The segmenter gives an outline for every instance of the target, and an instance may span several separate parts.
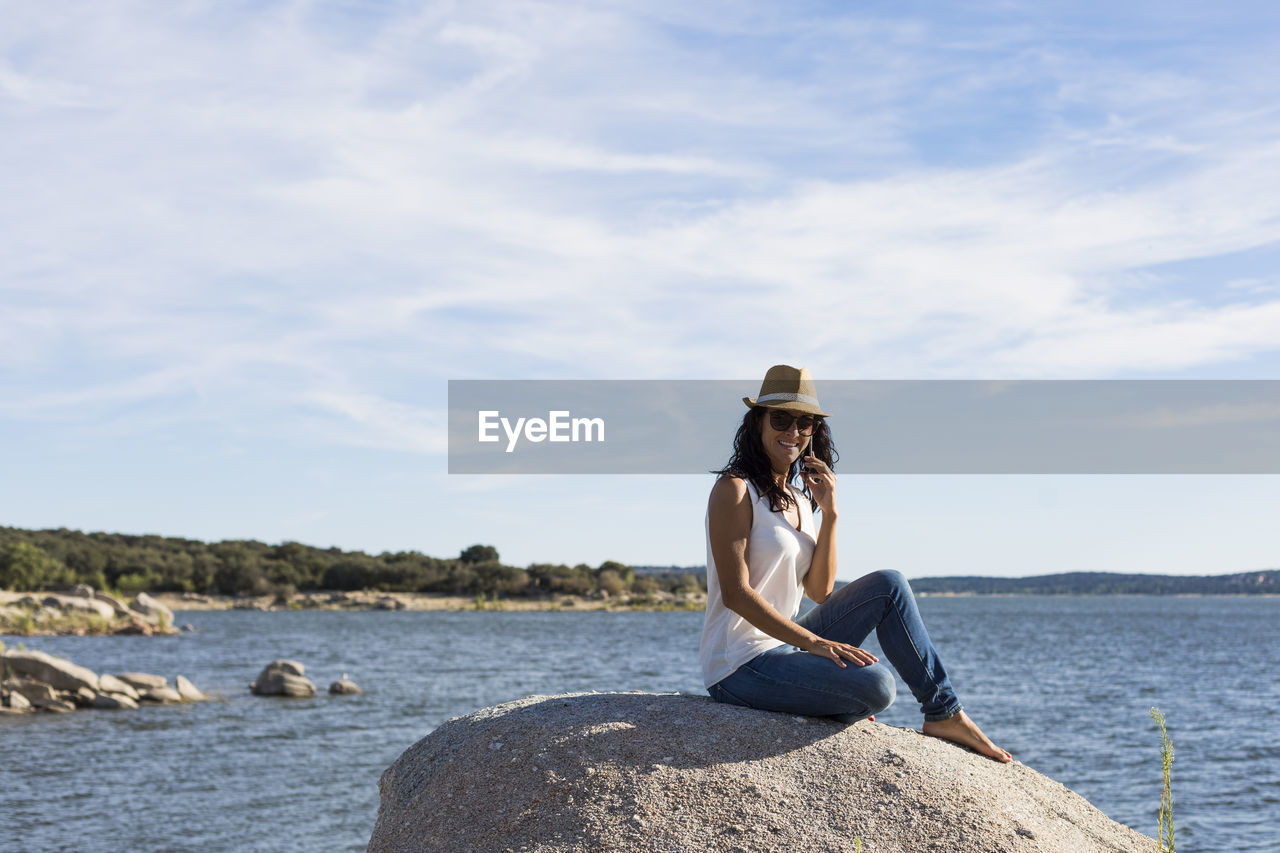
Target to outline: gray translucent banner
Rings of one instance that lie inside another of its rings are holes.
[[[1280,474],[1280,380],[962,381],[820,381],[816,388],[840,456],[837,471],[872,474]],[[740,398],[758,394],[760,380],[450,380],[449,385],[449,473],[467,474],[696,474],[723,467],[730,455],[733,436],[746,408]]]

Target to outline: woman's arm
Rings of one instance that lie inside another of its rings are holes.
[[[822,520],[810,569],[804,578],[803,584],[806,595],[818,604],[823,603],[833,590],[837,566],[836,531],[838,514],[835,504],[835,477],[827,465],[815,457],[810,456],[802,460],[808,465],[804,477],[822,513]]]
[[[745,481],[739,478],[725,476],[720,478],[713,488],[708,507],[711,548],[722,599],[726,607],[744,618],[759,630],[788,644],[807,650],[820,638],[782,615],[750,585],[747,558],[747,547],[753,516],[753,509]]]
[[[744,480],[726,476],[719,479],[713,488],[708,507],[711,548],[723,603],[728,608],[768,635],[816,655],[829,658],[842,667],[846,666],[844,659],[862,665],[873,663],[878,659],[869,653],[847,644],[826,640],[800,626],[781,614],[749,584],[747,549],[753,514],[749,493]]]

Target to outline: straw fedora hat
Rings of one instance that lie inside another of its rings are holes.
[[[811,374],[807,368],[797,368],[786,365],[776,365],[768,369],[757,398],[743,397],[743,402],[749,407],[784,408],[826,417],[831,416],[820,408]]]

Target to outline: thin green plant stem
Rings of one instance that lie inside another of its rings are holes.
[[[1164,714],[1156,707],[1152,707],[1149,714],[1159,727],[1161,738],[1161,753],[1163,778],[1157,838],[1160,853],[1174,853],[1173,797],[1171,790],[1171,768],[1174,758],[1173,746],[1168,736]]]

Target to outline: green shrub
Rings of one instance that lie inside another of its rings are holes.
[[[627,592],[628,586],[622,576],[616,570],[608,569],[600,572],[597,580],[598,588],[603,592],[615,597]]]
[[[140,592],[145,592],[153,588],[151,576],[134,572],[120,575],[117,579],[115,587],[123,598],[128,598]]]
[[[50,556],[41,548],[29,542],[19,541],[0,551],[0,588],[21,591],[35,590],[48,585],[70,584],[76,581],[75,573],[58,560]]]

